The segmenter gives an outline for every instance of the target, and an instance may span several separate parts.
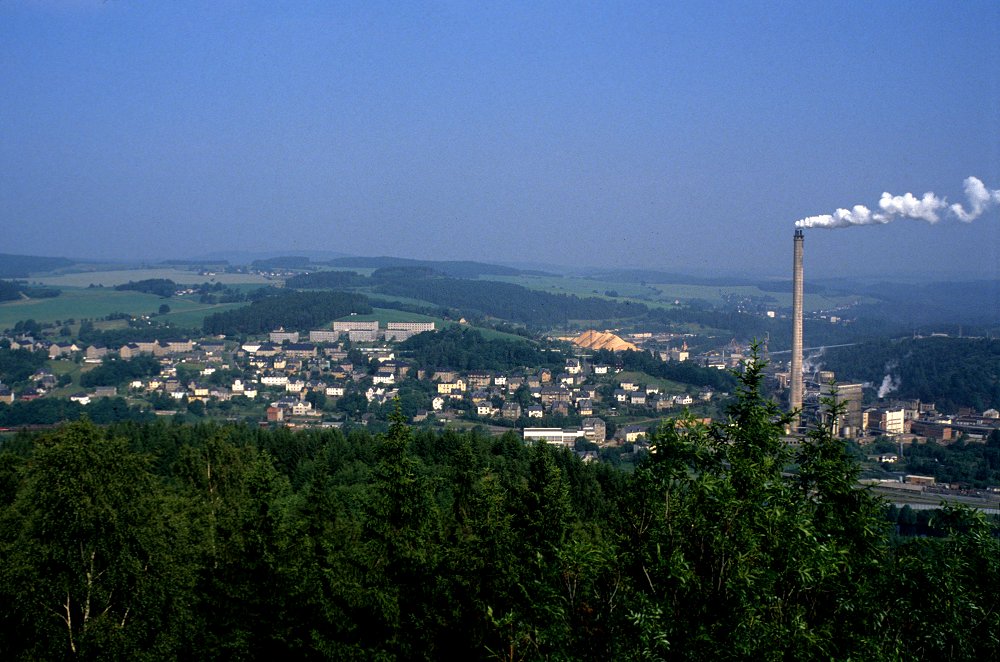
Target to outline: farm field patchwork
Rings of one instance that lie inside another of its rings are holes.
[[[198,284],[208,282],[214,283],[218,282],[229,285],[250,283],[263,285],[275,282],[256,274],[216,273],[212,276],[202,275],[195,271],[169,268],[152,268],[78,272],[49,276],[32,277],[30,281],[58,287],[75,287],[86,288],[90,285],[112,287],[132,281],[152,279],[169,279],[179,284]]]
[[[200,326],[202,319],[208,314],[237,307],[245,304],[230,304],[208,305],[184,298],[174,298],[164,299],[155,295],[129,291],[118,291],[108,288],[66,288],[59,296],[54,298],[13,301],[0,304],[0,329],[12,328],[18,321],[33,319],[38,322],[52,322],[58,320],[100,319],[112,313],[127,313],[132,315],[154,314],[164,302],[171,308],[171,313],[162,317],[180,326]]]

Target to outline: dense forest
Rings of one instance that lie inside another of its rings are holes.
[[[0,302],[18,300],[25,297],[30,298],[53,298],[58,296],[62,293],[59,289],[51,287],[35,286],[30,286],[23,282],[17,281],[10,281],[0,280]]]
[[[9,385],[25,381],[35,372],[46,365],[47,357],[44,353],[31,351],[22,349],[14,350],[7,348],[0,348],[0,382]]]
[[[24,278],[34,273],[47,272],[71,266],[75,263],[67,258],[0,254],[0,278]]]
[[[829,349],[819,358],[824,368],[835,371],[840,381],[868,382],[879,385],[887,375],[895,387],[891,397],[911,398],[935,404],[939,411],[954,412],[960,407],[970,407],[980,412],[990,408],[1000,408],[1000,339],[931,337],[870,342],[851,347]]]
[[[795,453],[781,442],[783,415],[760,395],[760,366],[750,365],[728,418],[711,427],[666,423],[653,435],[651,451],[632,474],[580,461],[565,450],[524,445],[515,434],[492,439],[474,431],[414,432],[397,415],[388,431],[373,438],[366,430],[295,432],[209,424],[125,423],[103,428],[81,421],[44,434],[21,433],[4,441],[0,456],[0,655],[5,659],[274,659],[403,660],[914,659],[978,660],[996,658],[1000,626],[1000,542],[983,516],[967,510],[944,510],[930,523],[934,536],[906,539],[894,534],[881,501],[855,486],[857,471],[842,443],[821,429]]]
[[[281,327],[293,330],[311,330],[351,313],[367,314],[371,312],[371,307],[365,297],[357,294],[334,292],[282,292],[255,300],[248,306],[207,316],[203,323],[204,333],[233,335],[248,334],[262,334]]]
[[[870,304],[861,308],[860,313],[900,323],[923,326],[929,324],[938,325],[942,324],[993,325],[1000,324],[1000,279],[981,281],[945,282],[914,285],[883,282],[876,283],[858,288],[866,294],[880,300],[879,304]]]
[[[961,440],[948,444],[943,444],[930,439],[925,443],[907,446],[902,455],[901,462],[907,473],[934,476],[938,482],[948,484],[962,484],[977,488],[983,488],[1000,485],[1000,430],[994,430],[984,442],[968,442]],[[885,442],[886,451],[891,452],[896,450],[891,442]]]
[[[108,398],[96,398],[88,405],[62,398],[42,398],[31,400],[15,400],[13,404],[0,403],[0,428],[18,428],[23,426],[52,425],[68,421],[76,421],[84,419],[100,424],[108,424],[121,421],[149,421],[155,417],[148,409],[137,406],[130,406],[124,398],[118,397]]]
[[[333,259],[329,261],[330,266],[379,269],[388,268],[425,268],[438,273],[458,278],[477,278],[481,276],[498,275],[519,275],[525,273],[537,273],[499,265],[470,261],[448,261],[424,260],[390,257],[343,257]]]
[[[129,360],[123,360],[115,356],[105,357],[101,364],[89,371],[81,374],[79,381],[81,387],[106,386],[117,386],[131,380],[160,374],[160,361],[155,357],[144,353]]]
[[[21,289],[20,284],[14,281],[10,281],[0,280],[0,302],[17,300],[21,298]]]
[[[452,326],[433,333],[422,333],[410,338],[399,346],[400,353],[415,362],[419,368],[435,369],[481,370],[504,371],[526,367],[564,366],[565,356],[559,352],[542,350],[534,343],[525,340],[487,339],[478,331]]]
[[[127,343],[132,342],[162,340],[160,341],[181,340],[196,337],[201,333],[196,329],[170,326],[163,324],[159,324],[152,326],[145,324],[134,324],[125,328],[109,329],[99,329],[90,321],[83,321],[77,335],[80,342],[85,345],[93,344],[110,348],[116,350]]]
[[[370,279],[351,271],[343,271],[328,270],[296,275],[286,279],[286,287],[297,289],[340,289],[363,285],[367,283]]]

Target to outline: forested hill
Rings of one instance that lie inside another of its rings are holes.
[[[424,333],[411,337],[399,346],[400,354],[411,360],[420,368],[433,369],[482,370],[507,371],[519,368],[561,367],[565,365],[565,356],[557,351],[544,351],[528,340],[505,340],[499,339],[487,340],[480,332],[452,325],[434,333]]]
[[[379,269],[389,267],[422,267],[457,278],[476,278],[482,276],[496,276],[500,275],[509,276],[539,272],[525,272],[519,269],[499,265],[470,261],[446,261],[424,260],[390,257],[344,257],[330,260],[329,265],[338,267]]]
[[[891,397],[912,398],[937,404],[939,411],[955,412],[960,407],[971,407],[980,412],[990,408],[1000,408],[1000,339],[931,337],[870,342],[851,347],[828,350],[818,358],[825,369],[833,370],[841,381],[870,382],[878,387],[887,375],[894,386]]]
[[[280,327],[302,331],[312,329],[352,313],[365,314],[372,312],[366,297],[356,294],[337,292],[280,292],[255,301],[248,306],[207,316],[203,323],[203,331],[208,334],[263,334]]]
[[[572,295],[547,293],[504,282],[459,279],[443,277],[425,277],[390,281],[377,286],[376,291],[386,294],[424,300],[438,305],[531,326],[558,326],[570,320],[612,320],[638,317],[648,312],[648,308],[642,304],[597,298],[583,298]]]
[[[358,286],[362,286],[368,283],[369,279],[353,271],[325,270],[301,274],[290,277],[285,281],[286,287],[297,289],[341,289]]]
[[[781,440],[783,417],[757,391],[763,375],[753,367],[745,373],[731,419],[706,430],[690,422],[662,427],[652,439],[654,450],[629,474],[546,445],[525,446],[515,434],[490,439],[474,431],[412,432],[397,416],[387,433],[271,430],[234,426],[125,423],[104,429],[83,421],[43,435],[20,434],[0,444],[0,654],[5,659],[109,659],[562,660],[737,659],[982,660],[996,658],[1000,612],[1000,543],[983,516],[957,509],[937,516],[930,537],[908,540],[893,536],[880,501],[855,487],[857,471],[841,443],[821,431],[793,457]],[[782,472],[791,460],[800,468],[795,476]]]
[[[46,272],[70,266],[75,263],[67,258],[0,254],[0,278],[25,278],[33,273]]]
[[[875,316],[897,322],[904,322],[912,325],[941,324],[954,324],[993,325],[1000,324],[1000,279],[980,281],[954,282],[942,282],[919,285],[890,283],[884,282],[867,286],[863,292],[882,301],[878,304],[862,307],[859,314]]]

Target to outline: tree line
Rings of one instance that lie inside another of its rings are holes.
[[[412,337],[400,344],[399,350],[401,354],[413,360],[419,368],[440,369],[507,371],[527,367],[563,367],[566,358],[560,351],[546,350],[527,340],[487,339],[478,331],[457,326],[450,326],[433,333],[423,333]]]
[[[206,317],[203,323],[203,331],[208,334],[242,335],[247,334],[263,334],[280,327],[297,330],[313,329],[351,313],[366,314],[371,312],[371,305],[363,295],[339,292],[310,292],[280,291],[253,301],[250,305],[232,310],[215,313]]]
[[[733,374],[727,371],[699,366],[692,362],[664,361],[648,352],[629,350],[622,352],[615,352],[603,349],[595,351],[591,359],[592,363],[610,365],[629,371],[643,372],[653,377],[720,390],[731,391],[736,383]]]
[[[894,534],[881,501],[855,486],[858,468],[826,429],[793,453],[781,440],[784,415],[760,394],[761,371],[749,365],[727,419],[706,429],[689,421],[660,427],[651,440],[652,451],[631,474],[580,461],[565,450],[525,445],[514,434],[492,439],[474,431],[412,431],[397,414],[386,433],[270,430],[213,424],[125,423],[103,428],[81,421],[44,434],[19,434],[5,441],[0,459],[0,653],[6,659],[140,659],[215,658],[264,659],[655,659],[928,659],[979,660],[996,656],[1000,618],[1000,543],[985,518],[967,510],[947,510],[937,516],[938,537],[903,539]]]
[[[898,386],[891,397],[910,398],[936,404],[938,411],[955,412],[961,407],[971,407],[979,412],[992,408],[1000,408],[1000,340],[981,338],[928,337],[873,341],[852,347],[828,349],[820,358],[825,368],[835,371],[839,379],[863,381],[879,385],[887,374],[893,377]]]

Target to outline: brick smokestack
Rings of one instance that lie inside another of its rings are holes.
[[[801,410],[803,397],[803,378],[802,374],[803,362],[803,252],[804,237],[802,229],[796,229],[794,235],[793,264],[793,328],[790,373],[790,387],[789,406],[791,411]],[[798,425],[798,416],[793,426]]]

